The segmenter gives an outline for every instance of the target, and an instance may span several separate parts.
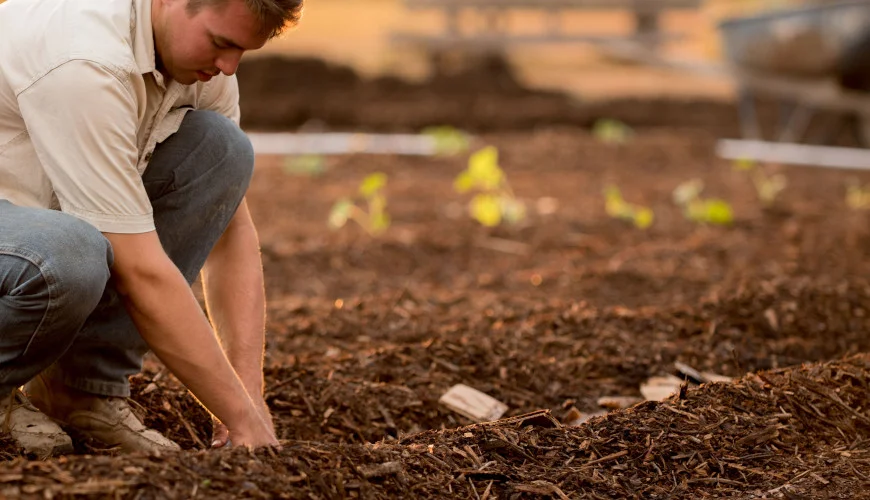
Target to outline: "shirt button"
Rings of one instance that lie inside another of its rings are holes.
[[[150,160],[152,156],[152,152],[149,152],[144,155],[144,161],[146,162],[150,161]]]

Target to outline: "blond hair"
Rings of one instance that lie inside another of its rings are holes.
[[[260,33],[271,38],[278,36],[288,27],[295,26],[299,21],[302,14],[303,0],[243,0],[248,9],[258,19],[260,26]],[[231,0],[188,0],[186,8],[191,15],[196,13],[204,7],[221,7]]]

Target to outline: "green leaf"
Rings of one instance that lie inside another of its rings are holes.
[[[630,127],[620,121],[609,119],[601,119],[595,122],[592,133],[594,137],[600,141],[609,144],[622,144],[628,142],[633,133]]]
[[[706,222],[718,225],[727,225],[733,223],[733,215],[731,205],[726,201],[719,199],[710,199],[705,201],[704,206],[704,217]]]
[[[635,226],[641,229],[646,229],[651,226],[654,220],[654,214],[652,210],[646,207],[641,207],[635,211],[633,219]]]
[[[372,232],[375,234],[381,233],[390,227],[390,219],[389,215],[383,212],[379,212],[371,215],[371,220],[370,220]]]
[[[363,197],[368,198],[372,196],[376,192],[384,187],[387,181],[387,175],[379,172],[371,174],[364,178],[360,186],[359,192]]]
[[[608,200],[622,200],[621,192],[617,186],[611,185],[607,185],[604,189],[605,198]]]
[[[423,135],[429,136],[434,140],[436,153],[443,155],[452,155],[464,152],[469,149],[470,143],[468,135],[459,130],[449,126],[437,126],[435,127],[427,127],[422,131]]]
[[[462,194],[467,192],[471,190],[475,185],[475,179],[468,170],[464,170],[458,175],[454,181],[454,190],[458,193]]]
[[[310,155],[293,156],[287,157],[284,162],[282,169],[286,174],[291,175],[314,176],[324,173],[326,169],[326,165],[325,158],[320,155],[308,154]]]
[[[469,163],[468,170],[471,176],[475,179],[476,183],[486,190],[495,190],[502,182],[503,173],[498,164],[498,152],[496,148],[491,145],[478,151],[470,158]]]
[[[619,189],[612,185],[610,185],[605,188],[605,208],[606,212],[610,217],[619,218],[632,218],[632,213],[631,206],[627,203],[624,200]]]
[[[337,201],[333,206],[329,214],[328,223],[331,228],[336,229],[343,227],[346,223],[353,206],[353,203],[348,199],[344,198]]]
[[[738,171],[751,171],[755,166],[755,161],[748,159],[736,159],[733,164],[734,169]]]
[[[775,174],[768,177],[760,170],[755,170],[752,177],[759,198],[764,204],[768,205],[774,202],[776,198],[787,186],[787,178],[781,174]]]
[[[860,186],[857,182],[852,182],[847,187],[846,202],[848,207],[854,210],[864,209],[870,206],[870,188]]]
[[[479,194],[474,197],[470,203],[471,216],[484,226],[493,227],[499,225],[501,221],[501,209],[498,198],[492,195],[484,194]]]
[[[386,197],[379,193],[376,193],[368,199],[369,212],[374,213],[382,212],[385,210],[387,202]]]

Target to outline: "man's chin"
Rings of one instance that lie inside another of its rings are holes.
[[[191,73],[187,73],[183,75],[179,75],[173,78],[179,83],[185,85],[191,85],[199,81],[198,75],[195,72]]]
[[[177,71],[169,74],[169,77],[171,80],[183,85],[191,85],[199,81],[199,78],[196,71]]]

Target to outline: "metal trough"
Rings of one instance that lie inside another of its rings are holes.
[[[805,77],[826,77],[835,73],[842,53],[862,34],[870,30],[870,0],[840,2],[826,5],[770,11],[760,15],[724,20],[719,26],[725,57],[730,64],[743,68],[775,74]]]

